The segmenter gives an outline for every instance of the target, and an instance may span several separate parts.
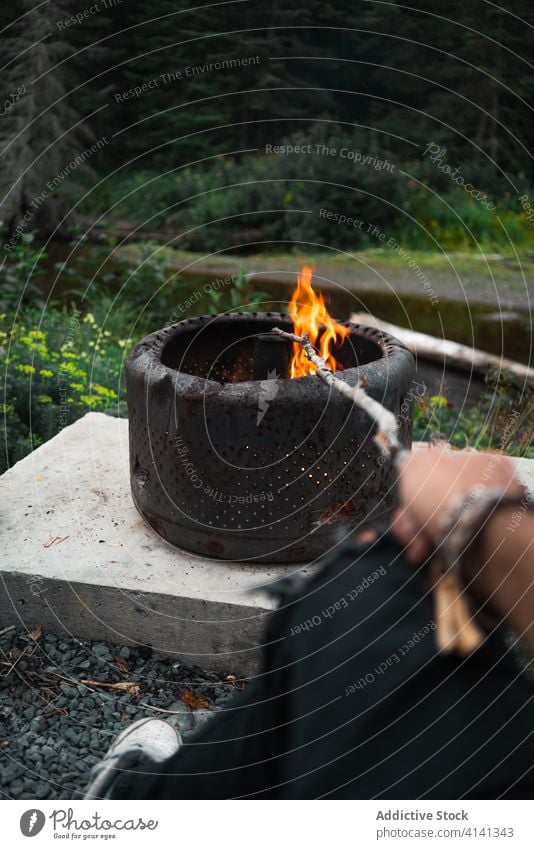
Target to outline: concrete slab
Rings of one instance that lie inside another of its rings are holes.
[[[171,547],[148,527],[133,506],[129,484],[127,420],[90,412],[22,460],[0,478],[1,554],[0,626],[22,622],[30,627],[41,622],[45,631],[66,631],[81,639],[101,639],[123,644],[149,644],[160,653],[176,656],[210,669],[250,674],[257,668],[266,615],[272,603],[258,588],[294,571],[295,566],[253,566],[209,560]]]
[[[30,628],[40,623],[47,632],[67,631],[79,639],[100,639],[128,645],[148,644],[162,654],[173,655],[209,669],[251,674],[257,669],[265,621],[272,602],[258,588],[294,572],[295,566],[252,566],[212,560],[172,548],[148,527],[133,506],[129,487],[127,421],[91,412],[25,458],[0,478],[1,515],[0,627],[21,623]],[[519,474],[534,492],[534,460],[516,460]],[[299,571],[310,572],[313,567],[300,567]]]

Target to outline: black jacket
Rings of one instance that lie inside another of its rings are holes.
[[[271,617],[265,643],[263,670],[237,699],[209,723],[198,737],[156,771],[139,770],[124,774],[115,785],[113,798],[348,798],[439,799],[482,798],[531,798],[534,790],[534,689],[500,635],[494,634],[468,659],[437,654],[432,598],[425,589],[424,574],[406,564],[394,539],[388,534],[371,546],[348,545],[328,559],[312,579],[292,587]]]

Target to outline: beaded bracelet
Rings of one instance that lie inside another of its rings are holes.
[[[455,651],[463,656],[476,649],[484,640],[484,633],[497,623],[481,611],[474,613],[474,605],[470,604],[463,573],[463,557],[495,511],[505,507],[519,507],[523,512],[534,511],[534,504],[526,488],[522,486],[518,494],[509,495],[501,487],[485,487],[479,483],[474,489],[454,499],[446,513],[440,521],[440,541],[436,549],[431,568],[433,578],[436,609],[436,637],[439,649],[446,653]]]

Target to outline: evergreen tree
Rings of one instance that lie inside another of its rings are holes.
[[[388,67],[379,68],[373,73],[370,83],[376,94],[383,93],[398,104],[377,100],[373,112],[378,125],[384,128],[395,128],[400,135],[417,143],[420,151],[429,141],[443,144],[453,159],[473,163],[474,169],[491,172],[496,180],[499,167],[514,172],[526,167],[532,175],[531,161],[527,151],[533,140],[530,103],[534,92],[534,79],[529,69],[526,32],[534,26],[534,8],[523,0],[510,0],[505,9],[479,0],[467,5],[461,0],[440,0],[430,5],[424,0],[413,0],[409,8],[399,7],[393,15],[387,10],[377,11],[374,22],[381,35],[372,38],[372,50]]]
[[[29,230],[39,225],[46,230],[52,229],[58,216],[63,214],[56,206],[56,186],[62,183],[65,170],[76,157],[83,152],[91,136],[89,129],[80,123],[79,115],[66,96],[68,71],[62,60],[69,56],[69,48],[60,30],[55,24],[69,16],[69,6],[57,0],[51,0],[48,4],[35,7],[32,0],[19,0],[14,6],[12,22],[3,35],[3,42],[5,67],[1,82],[4,103],[13,102],[9,108],[5,106],[0,127],[0,219],[10,227],[25,216],[25,225]],[[88,166],[82,160],[78,167],[82,170]],[[53,182],[53,190],[46,186]]]

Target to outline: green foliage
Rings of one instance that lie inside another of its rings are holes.
[[[108,187],[88,198],[84,209],[88,212],[117,203],[114,213],[136,223],[157,224],[176,237],[173,244],[193,250],[218,251],[244,246],[250,250],[267,249],[277,242],[295,244],[306,243],[319,246],[353,250],[373,241],[366,230],[340,223],[320,210],[325,210],[383,228],[391,235],[391,226],[400,215],[404,181],[394,164],[394,154],[380,147],[374,133],[357,129],[334,133],[318,123],[307,132],[296,132],[281,142],[285,145],[305,147],[310,151],[303,154],[250,154],[244,158],[224,157],[202,167],[179,169],[161,176],[149,173],[115,179]],[[379,165],[361,163],[347,158],[348,151]],[[382,167],[379,163],[390,163],[390,167]]]
[[[42,303],[42,297],[36,281],[43,273],[42,263],[45,257],[43,249],[34,249],[33,244],[35,236],[32,232],[22,235],[21,239],[13,247],[5,259],[2,271],[2,284],[0,288],[0,312],[16,309],[18,304],[33,303]],[[5,238],[5,232],[0,229],[0,238]]]
[[[114,240],[109,238],[107,246],[91,246],[91,250],[78,254],[70,262],[57,264],[60,282],[64,288],[68,283],[68,291],[74,303],[82,309],[91,311],[100,327],[111,332],[113,336],[123,337],[128,327],[128,335],[140,337],[162,323],[167,323],[177,296],[185,287],[185,283],[171,266],[168,252],[162,251],[156,243],[144,242],[120,252],[113,250]]]
[[[445,146],[469,168],[486,164],[490,183],[483,187],[492,192],[501,175],[500,168],[516,175],[523,171],[532,179],[532,123],[528,104],[532,99],[534,84],[528,63],[528,31],[534,24],[534,8],[525,0],[511,0],[504,6],[471,4],[455,0],[438,0],[429,7],[427,0],[414,0],[409,4],[355,3],[351,0],[310,0],[304,5],[253,0],[179,9],[171,0],[158,0],[150,5],[138,3],[120,4],[68,30],[64,38],[72,48],[72,58],[55,72],[60,77],[74,76],[80,87],[79,94],[96,132],[117,133],[118,144],[108,146],[104,158],[131,171],[170,168],[223,152],[263,146],[266,141],[278,143],[302,120],[309,130],[312,115],[338,125],[357,124],[382,128],[402,161],[419,157],[422,145],[432,140]],[[258,62],[217,69],[209,67],[220,60],[260,57]],[[126,90],[153,83],[138,95],[120,97]],[[97,110],[111,100],[114,108]]]
[[[253,153],[240,158],[224,157],[199,166],[176,169],[160,175],[156,172],[115,175],[87,198],[83,211],[96,215],[99,210],[113,208],[113,216],[168,233],[173,245],[194,251],[217,252],[228,250],[266,251],[284,245],[308,244],[315,249],[357,250],[378,244],[367,229],[374,226],[409,250],[509,250],[512,243],[518,250],[532,245],[532,227],[517,202],[499,183],[500,195],[488,197],[497,209],[488,208],[427,162],[409,169],[410,177],[403,176],[393,152],[379,145],[376,135],[359,130],[334,133],[317,124],[307,133],[297,132],[281,141],[286,145],[310,145],[311,153],[287,155]],[[380,168],[356,163],[344,157],[317,152],[317,146],[357,152],[387,166]],[[362,227],[338,223],[340,214],[364,223]],[[524,186],[522,191],[534,197],[534,191]],[[334,213],[329,219],[321,209]]]
[[[129,344],[129,340],[113,338],[109,330],[102,331],[91,313],[84,314],[50,311],[42,321],[40,312],[30,309],[13,326],[5,314],[0,315],[0,344],[2,348],[2,386],[5,454],[0,458],[1,471],[12,465],[40,444],[58,433],[61,429],[89,411],[100,411],[115,415],[126,415],[124,395],[121,385],[122,363]]]
[[[438,246],[444,250],[509,249],[511,243],[518,249],[532,245],[532,227],[518,207],[514,209],[508,198],[495,199],[496,209],[490,209],[460,188],[446,191],[440,194],[418,186],[408,190],[404,203],[405,216],[396,222],[402,244],[416,250],[435,250]]]
[[[66,178],[63,169],[82,153],[93,138],[91,127],[80,119],[75,98],[68,97],[72,82],[66,64],[71,51],[66,36],[56,23],[62,20],[68,7],[62,0],[50,0],[45,4],[36,4],[31,0],[15,0],[2,9],[2,73],[0,77],[0,101],[2,105],[0,128],[0,219],[13,229],[30,225],[48,234],[61,224],[67,211],[57,199],[55,190]],[[82,157],[73,168],[79,172],[90,172],[86,159]]]
[[[170,324],[192,315],[233,311],[256,311],[263,301],[270,299],[269,293],[254,289],[246,273],[242,271],[233,279],[228,278],[223,285],[205,283],[195,289],[195,283],[184,280],[172,265],[172,253],[153,242],[142,242],[120,252],[112,253],[106,247],[92,248],[90,253],[78,255],[70,264],[58,264],[58,272],[71,282],[69,289],[74,304],[92,312],[99,327],[111,332],[112,337],[138,339],[157,328]]]
[[[236,311],[243,312],[252,312],[262,310],[265,301],[271,301],[270,293],[254,289],[247,274],[242,270],[229,286],[219,289],[206,283],[208,300],[207,313],[214,314]]]
[[[534,78],[527,63],[529,27],[534,26],[534,7],[525,0],[509,0],[506,6],[470,4],[456,0],[404,4],[311,0],[304,5],[248,0],[180,8],[171,0],[119,3],[85,16],[76,26],[57,26],[79,3],[16,1],[4,5],[5,72],[0,83],[4,145],[0,184],[12,190],[2,204],[4,220],[14,225],[28,209],[40,231],[49,233],[61,222],[80,187],[85,166],[100,175],[96,181],[86,173],[85,212],[142,223],[147,233],[166,226],[183,234],[183,245],[218,251],[245,241],[309,241],[351,251],[366,242],[362,232],[317,219],[318,204],[387,228],[389,234],[409,248],[433,245],[421,228],[427,228],[447,249],[472,247],[472,238],[453,213],[458,211],[483,247],[504,245],[507,238],[496,217],[452,186],[423,153],[429,142],[446,146],[451,167],[460,166],[466,180],[493,197],[513,240],[523,245],[529,234],[519,207],[505,209],[506,194],[515,197],[534,183],[534,128],[529,107],[534,95]],[[324,157],[265,157],[265,143],[280,145],[288,136],[313,142],[322,135],[339,150],[346,141],[366,152],[394,152],[395,176]],[[69,165],[91,140],[106,138],[106,144],[71,172]],[[446,202],[414,187],[401,172],[420,178]],[[414,214],[420,226],[409,224],[404,212]],[[46,184],[63,174],[52,192]],[[46,206],[32,203],[46,194]]]
[[[123,360],[135,342],[148,332],[197,312],[215,313],[235,309],[253,311],[268,294],[255,291],[243,272],[235,280],[222,288],[203,286],[201,299],[192,298],[192,308],[176,316],[177,294],[187,291],[184,281],[177,280],[167,255],[154,244],[146,243],[106,264],[108,249],[80,255],[71,266],[61,265],[58,270],[70,281],[71,305],[69,309],[50,308],[45,312],[36,308],[41,299],[38,288],[28,288],[28,280],[41,272],[42,253],[34,251],[31,238],[24,238],[13,253],[7,272],[9,285],[5,299],[5,311],[0,314],[1,409],[4,427],[4,449],[0,458],[0,473],[90,410],[124,417],[127,413],[123,376]],[[16,318],[15,309],[24,288],[25,298]],[[37,293],[31,306],[25,304]]]

